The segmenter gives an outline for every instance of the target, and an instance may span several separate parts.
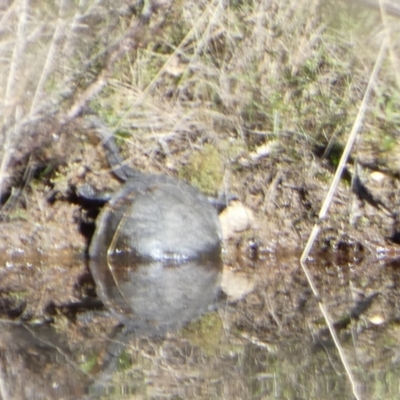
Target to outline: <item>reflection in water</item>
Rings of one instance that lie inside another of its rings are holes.
[[[90,377],[79,369],[76,361],[81,359],[82,347],[87,354],[94,354],[98,341],[89,338],[79,347],[48,326],[34,328],[18,324],[2,322],[0,326],[0,399],[77,399],[166,398],[275,399],[308,399],[312,398],[335,399],[352,399],[351,389],[335,350],[327,348],[317,351],[312,350],[312,342],[304,338],[286,338],[273,345],[261,342],[249,336],[240,340],[240,335],[232,335],[221,330],[219,337],[213,336],[214,347],[198,341],[193,345],[191,337],[182,332],[162,340],[158,339],[139,338],[131,339],[112,370],[106,375],[97,369],[92,370]],[[398,394],[400,369],[390,350],[390,338],[399,330],[394,327],[386,332],[374,333],[376,354],[372,355],[370,344],[356,348],[360,362],[358,372],[365,384],[365,393],[374,394],[374,398],[395,399]],[[113,380],[101,387],[104,378],[113,373]],[[365,357],[370,357],[370,362],[366,363]],[[105,348],[109,341],[103,341]]]
[[[222,263],[220,256],[191,260],[179,263],[155,261],[145,261],[135,260],[130,253],[121,253],[108,258],[108,264],[104,261],[90,260],[90,268],[97,287],[97,293],[107,308],[113,312],[122,323],[138,334],[155,335],[179,327],[207,311],[211,303],[215,301],[221,277]]]
[[[78,399],[84,395],[88,383],[88,379],[74,362],[64,340],[50,327],[35,328],[11,322],[0,322],[0,399],[4,400],[43,399]]]
[[[120,321],[137,321],[115,335],[110,333],[118,322],[106,315],[93,313],[92,318],[79,318],[71,321],[59,315],[54,315],[54,324],[35,327],[3,322],[0,326],[0,399],[114,399],[149,398],[294,399],[352,399],[351,388],[330,336],[324,334],[325,325],[320,317],[318,305],[311,296],[298,265],[298,256],[283,256],[260,262],[252,271],[257,283],[255,290],[244,299],[233,303],[219,304],[218,312],[206,313],[183,329],[176,329],[163,335],[164,331],[183,324],[193,317],[206,311],[217,289],[220,269],[213,264],[139,264],[129,268],[125,259],[111,258],[108,268],[96,267],[102,283],[99,293]],[[364,398],[398,399],[400,380],[400,337],[399,310],[400,265],[399,258],[391,261],[367,260],[351,264],[349,259],[324,256],[316,257],[312,267],[332,312],[340,340],[364,391]],[[177,296],[177,306],[171,308],[163,303],[168,296]],[[27,281],[28,274],[19,273],[21,288],[34,281]],[[51,260],[40,264],[44,271],[50,271],[49,281],[52,275]],[[130,292],[131,285],[136,285],[135,293]],[[151,282],[158,282],[159,287],[152,287]],[[152,319],[148,307],[155,313]],[[358,289],[351,293],[352,285]]]

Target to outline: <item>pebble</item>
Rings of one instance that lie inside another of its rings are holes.
[[[223,239],[227,240],[233,237],[238,233],[242,232],[251,228],[254,228],[255,224],[255,218],[253,213],[248,207],[244,206],[241,202],[237,201],[232,201],[226,209],[219,216],[222,229]]]

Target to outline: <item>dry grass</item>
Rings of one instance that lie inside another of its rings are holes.
[[[5,95],[1,104],[3,147],[0,182],[5,180],[12,152],[24,135],[33,134],[25,127],[38,119],[55,117],[56,121],[76,116],[88,102],[113,128],[129,137],[132,157],[143,151],[151,158],[149,164],[159,161],[158,156],[171,168],[176,169],[177,154],[185,157],[185,149],[198,150],[206,141],[220,148],[223,160],[228,167],[233,157],[283,136],[295,139],[287,151],[290,158],[303,151],[298,145],[299,138],[308,145],[341,142],[354,116],[382,35],[397,36],[395,22],[386,14],[384,24],[376,24],[380,14],[362,14],[362,19],[351,13],[355,6],[318,1],[241,3],[217,0],[209,2],[180,2],[173,5],[169,12],[161,11],[148,26],[144,26],[133,44],[123,46],[116,55],[111,49],[130,31],[128,9],[124,6],[108,8],[107,1],[68,8],[64,0],[58,7],[45,7],[37,3],[16,1],[2,12],[3,39],[0,48],[2,59],[0,89]],[[392,39],[392,64],[387,65],[377,91],[379,108],[368,122],[375,131],[369,140],[372,146],[383,140],[390,146],[398,121],[396,107],[400,99],[394,94],[392,82],[398,80],[398,51],[396,42]],[[393,126],[391,132],[378,125],[384,114],[385,124]]]

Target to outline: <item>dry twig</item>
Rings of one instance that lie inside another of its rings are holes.
[[[351,367],[340,343],[333,325],[333,321],[324,303],[314,282],[310,272],[306,265],[306,262],[312,247],[319,233],[321,225],[327,214],[335,193],[352,148],[359,132],[365,115],[368,102],[379,71],[386,53],[387,44],[385,40],[382,44],[372,72],[356,119],[342,155],[337,169],[319,214],[319,221],[313,228],[300,259],[300,263],[315,297],[318,303],[340,356],[343,365],[346,371],[353,388],[353,393],[356,399],[361,399],[359,391],[359,384],[351,369]]]

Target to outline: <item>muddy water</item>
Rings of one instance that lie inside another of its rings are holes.
[[[328,333],[318,306],[297,263],[298,255],[266,254],[256,263],[234,267],[232,272],[256,281],[253,291],[239,300],[231,301],[223,294],[218,297],[216,310],[210,311],[183,328],[179,327],[157,337],[139,336],[118,326],[118,321],[99,307],[88,307],[84,300],[88,298],[90,290],[78,290],[85,280],[79,279],[74,283],[75,297],[68,301],[57,299],[57,293],[51,290],[46,271],[54,276],[54,271],[62,269],[67,283],[67,271],[77,269],[84,258],[63,254],[67,261],[64,266],[60,258],[51,258],[52,265],[47,265],[44,258],[30,260],[14,257],[13,262],[0,266],[3,321],[0,325],[0,394],[3,399],[88,398],[132,398],[277,399],[352,399],[351,386]],[[361,257],[332,253],[316,256],[310,263],[312,274],[334,321],[341,342],[365,398],[395,399],[399,397],[400,377],[400,325],[399,304],[400,260],[386,255]],[[21,291],[23,284],[34,285],[28,274],[29,269],[42,271],[34,276],[36,286],[50,289],[51,297],[46,298],[44,289],[40,301],[31,309],[28,303],[38,301],[36,297],[29,298],[29,290]],[[6,314],[13,298],[14,307],[23,296],[28,314],[22,309]],[[18,293],[12,291],[10,274],[18,274]],[[45,301],[52,302],[52,307],[45,307]]]

